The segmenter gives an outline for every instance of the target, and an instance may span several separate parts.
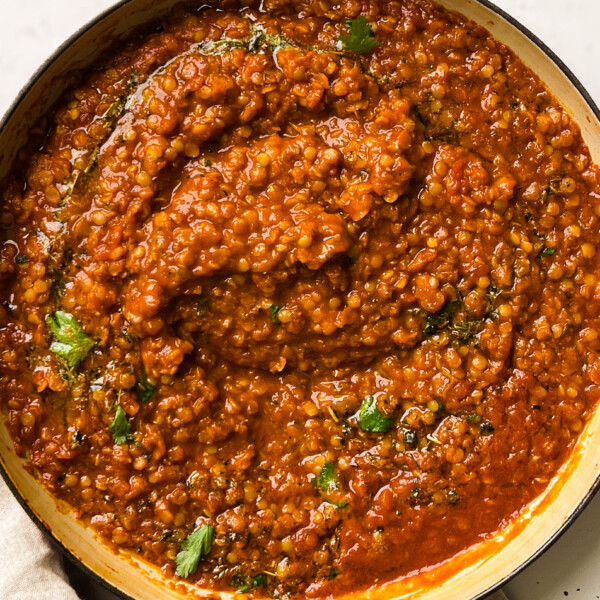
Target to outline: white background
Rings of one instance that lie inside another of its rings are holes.
[[[105,8],[113,4],[113,0],[0,0],[0,115],[4,112],[30,76],[47,56],[74,31]],[[569,600],[595,600],[600,598],[600,495],[569,530],[550,551],[506,586],[505,591],[510,600],[564,600],[567,595]],[[535,33],[558,54],[579,78],[595,100],[600,103],[600,0],[496,0],[496,4],[514,16]],[[106,600],[113,597],[91,586],[85,593],[89,600]],[[461,0],[455,0],[460,11]]]

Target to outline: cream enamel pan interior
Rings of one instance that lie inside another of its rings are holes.
[[[547,548],[578,515],[600,485],[600,410],[597,411],[582,434],[571,458],[541,497],[529,506],[519,521],[481,545],[463,553],[447,563],[411,579],[352,596],[372,600],[402,599],[437,600],[467,600],[480,598],[523,568]],[[11,442],[2,423],[0,427],[0,459],[3,475],[19,500],[39,526],[43,528],[90,572],[119,595],[137,600],[181,600],[185,598],[233,598],[233,594],[217,594],[192,588],[186,584],[165,581],[159,571],[130,557],[116,554],[100,543],[91,530],[83,527],[70,516],[66,508],[57,508],[55,502],[39,483],[23,468],[23,463],[13,454]],[[36,74],[0,124],[0,178],[5,176],[31,125],[50,108],[63,92],[70,74],[91,64],[114,44],[145,24],[158,20],[169,12],[177,0],[125,0],[99,17],[64,44]],[[457,10],[485,27],[498,39],[514,51],[541,79],[578,122],[595,162],[600,164],[600,125],[598,109],[570,72],[533,36],[485,0],[437,0],[446,8]]]

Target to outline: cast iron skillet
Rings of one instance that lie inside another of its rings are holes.
[[[579,515],[600,486],[600,408],[595,413],[582,434],[569,461],[548,487],[547,491],[530,505],[520,519],[488,541],[417,577],[361,593],[350,594],[345,598],[377,600],[419,598],[423,600],[477,600],[497,589],[543,553]],[[23,463],[14,453],[6,429],[0,424],[0,471],[16,498],[39,528],[64,552],[68,553],[88,574],[120,597],[130,600],[181,600],[185,598],[232,598],[233,594],[219,594],[194,588],[185,583],[165,580],[158,570],[132,556],[114,554],[96,538],[91,530],[83,527],[70,516],[67,507],[58,505],[36,480],[23,469]],[[121,0],[112,8],[101,14],[67,40],[36,72],[21,92],[0,123],[0,179],[6,175],[32,124],[50,109],[63,93],[70,75],[89,66],[110,48],[133,32],[165,17],[178,0]],[[600,164],[600,111],[576,77],[551,50],[523,26],[487,0],[436,0],[444,6],[460,12],[485,27],[499,40],[509,47],[535,72],[578,122],[595,162]]]

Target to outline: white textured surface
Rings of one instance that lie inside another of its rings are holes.
[[[102,10],[113,4],[113,0],[0,0],[0,74],[2,81],[0,88],[0,115],[4,112],[18,92],[35,70],[63,40]],[[566,596],[579,600],[595,600],[600,598],[600,497],[598,497],[556,545],[540,559],[505,587],[509,600],[564,600]],[[598,74],[600,59],[600,40],[597,27],[600,22],[600,0],[496,0],[496,4],[522,22],[556,52],[573,71],[596,100],[600,104],[600,78]],[[103,600],[114,597],[92,587],[89,591],[89,600]]]

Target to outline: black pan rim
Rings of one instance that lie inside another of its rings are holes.
[[[0,133],[7,126],[16,110],[38,81],[62,54],[73,44],[106,18],[133,0],[119,0],[116,4],[103,11],[72,34],[47,58],[28,80],[0,120]],[[14,497],[37,527],[60,553],[93,580],[122,600],[136,600],[117,588],[95,572],[53,535],[51,531],[35,513],[17,490],[0,459],[0,474]],[[530,30],[509,14],[489,0],[473,0],[504,20],[519,31],[540,49],[562,72],[582,97],[596,118],[600,123],[600,109],[587,90],[573,72],[551,48]],[[600,489],[600,472],[585,496],[553,534],[513,571],[471,599],[482,600],[496,591],[524,570],[551,548],[581,514]]]

